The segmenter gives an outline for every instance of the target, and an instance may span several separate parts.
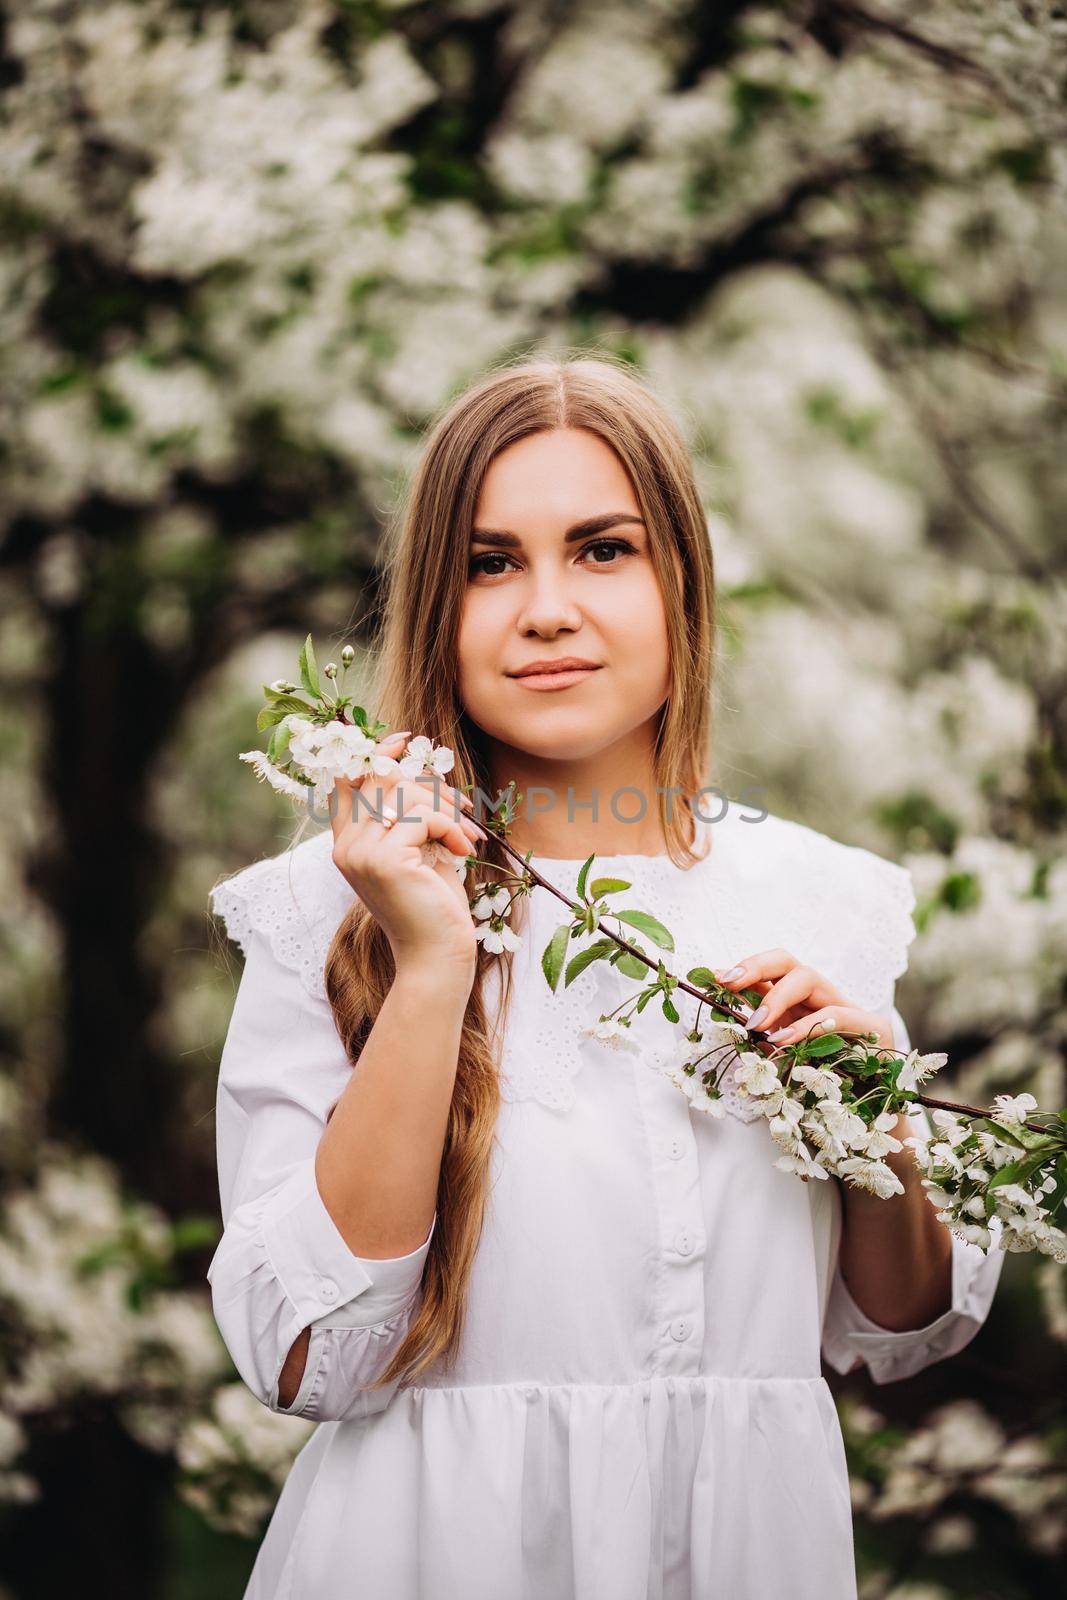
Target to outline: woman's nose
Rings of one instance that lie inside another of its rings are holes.
[[[517,621],[520,630],[533,629],[537,631],[563,626],[574,628],[579,625],[581,618],[580,610],[569,587],[567,576],[555,571],[530,576]]]

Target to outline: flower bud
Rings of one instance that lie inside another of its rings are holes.
[[[325,675],[331,680],[336,678],[338,670],[336,663],[330,662],[325,665],[324,670]]]
[[[354,659],[355,653],[354,648],[350,645],[345,645],[341,652],[341,656],[342,664],[346,667],[350,666]]]

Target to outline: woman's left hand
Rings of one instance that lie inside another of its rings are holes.
[[[848,1035],[877,1035],[877,1047],[894,1048],[891,1018],[854,1005],[823,975],[784,949],[772,949],[755,954],[727,970],[715,969],[715,976],[723,987],[733,990],[757,989],[763,997],[758,1007],[746,1021],[746,1027],[763,1035],[775,1046],[796,1043],[811,1034],[837,1032]]]

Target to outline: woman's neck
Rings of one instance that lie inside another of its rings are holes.
[[[507,834],[508,842],[521,853],[568,860],[583,859],[589,855],[661,855],[668,849],[661,819],[662,796],[657,792],[656,777],[646,738],[617,745],[590,758],[550,760],[510,747],[496,746],[490,758],[493,800],[512,782],[519,796]],[[680,817],[690,837],[693,823],[683,795],[670,796],[674,817]]]

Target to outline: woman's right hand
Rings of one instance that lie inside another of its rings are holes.
[[[469,798],[437,777],[416,779],[370,774],[354,780],[336,779],[337,804],[331,808],[334,863],[387,934],[397,967],[450,961],[473,974],[477,944],[464,875],[447,859],[427,864],[420,849],[429,840],[439,841],[458,857],[473,853],[487,833],[466,813],[472,808]],[[401,759],[408,735],[396,734],[380,743],[381,753]],[[387,829],[379,818],[382,812],[397,812],[399,820]],[[353,791],[362,790],[364,801],[355,805]],[[456,818],[457,800],[463,814]],[[434,782],[440,799],[435,803]]]

